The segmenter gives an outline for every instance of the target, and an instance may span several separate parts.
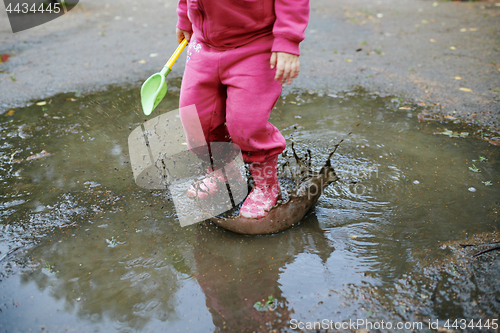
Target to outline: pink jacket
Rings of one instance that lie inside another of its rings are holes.
[[[271,52],[284,52],[299,55],[299,44],[305,37],[304,32],[308,23],[309,15],[309,0],[179,0],[177,11],[178,15],[177,28],[195,33],[197,40],[201,41],[214,48],[223,50],[241,46],[265,35],[273,34],[275,38]]]

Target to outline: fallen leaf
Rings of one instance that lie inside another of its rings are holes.
[[[420,102],[416,104],[419,106],[425,106],[426,104],[427,103]]]
[[[288,102],[292,104],[297,104],[297,102],[293,101]]]
[[[455,117],[447,115],[443,116],[447,119],[453,120],[457,119]]]
[[[42,106],[47,104],[47,102],[45,101],[40,101],[42,102],[37,102],[36,105],[38,106]]]
[[[440,4],[438,2],[434,2],[433,5],[433,7],[436,7]]]
[[[6,116],[13,116],[15,114],[15,110],[13,109],[9,110],[5,115]]]
[[[461,91],[468,92],[472,92],[472,90],[468,88],[464,88],[463,87],[459,88]]]
[[[346,62],[350,62],[348,63],[352,62],[352,59],[346,59]]]
[[[0,57],[0,62],[6,62],[10,57],[10,55],[6,54],[2,54]]]
[[[456,138],[460,137],[464,138],[468,136],[469,133],[465,132],[461,132],[461,133],[451,131],[451,130],[446,129],[442,132],[435,132],[432,134],[439,134],[446,135],[452,138]]]
[[[410,110],[411,108],[407,106],[402,106],[404,107],[400,107],[399,110]]]
[[[467,30],[467,28],[462,28],[461,27],[460,32],[466,32]]]
[[[44,150],[40,151],[42,152],[29,156],[30,157],[26,158],[27,161],[35,159],[43,158],[44,157],[51,156],[51,154]]]
[[[490,139],[486,139],[486,141],[487,141],[491,144],[495,145],[500,146],[500,137],[494,137]]]
[[[452,137],[458,137],[458,133],[456,133],[456,131],[454,136],[454,132],[450,130],[446,129],[442,132],[436,132],[433,134],[441,134],[446,135]]]
[[[425,24],[429,23],[429,21],[425,19],[424,20],[423,18],[422,23]]]
[[[500,68],[498,68],[497,69],[500,73]]]
[[[455,80],[461,80],[462,78],[463,77],[455,76]]]
[[[476,31],[479,29],[477,28],[470,28],[469,31]]]
[[[66,100],[71,101],[75,101],[78,99],[72,98],[66,98]]]
[[[437,41],[434,39],[430,39],[430,43],[431,42],[433,43]]]
[[[349,237],[354,240],[358,238],[357,236],[353,235]]]
[[[450,50],[456,50],[456,47],[454,46],[450,46]]]
[[[137,61],[141,64],[145,64],[147,62],[145,60],[144,60]]]

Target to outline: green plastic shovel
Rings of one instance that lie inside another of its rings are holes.
[[[153,75],[146,80],[143,84],[141,88],[141,100],[143,111],[145,115],[150,115],[151,113],[161,101],[164,97],[167,91],[167,86],[165,78],[170,72],[174,63],[175,63],[187,44],[188,43],[186,39],[184,39],[179,45],[164,67],[160,72]]]

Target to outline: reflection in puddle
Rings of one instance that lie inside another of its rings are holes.
[[[286,95],[273,111],[272,122],[282,130],[289,143],[293,140],[299,152],[312,151],[313,165],[319,167],[335,144],[352,131],[331,161],[342,178],[356,180],[357,184],[340,183],[328,187],[311,213],[296,227],[275,235],[255,237],[236,235],[204,222],[181,228],[169,192],[138,189],[132,176],[127,146],[129,132],[144,122],[137,91],[114,90],[72,101],[65,95],[57,96],[43,108],[35,105],[20,110],[13,116],[1,116],[0,131],[5,139],[0,149],[0,179],[3,190],[0,202],[0,258],[10,254],[0,262],[0,329],[7,331],[49,330],[82,332],[115,330],[123,332],[140,331],[266,331],[287,329],[291,320],[307,321],[363,319],[393,321],[418,321],[439,320],[442,327],[447,318],[486,318],[500,311],[499,299],[481,296],[498,293],[498,285],[482,276],[498,276],[498,255],[462,261],[462,265],[489,265],[478,278],[462,279],[454,276],[452,265],[442,271],[432,268],[435,262],[449,262],[459,250],[445,245],[456,240],[471,239],[474,234],[497,232],[499,185],[499,150],[471,137],[433,135],[446,130],[459,133],[470,131],[451,124],[417,123],[418,107],[403,108],[392,99],[362,92],[327,96],[306,93]],[[159,108],[161,113],[177,108],[178,92],[170,93]],[[272,296],[277,307],[258,312],[256,302],[265,303]],[[44,149],[50,156],[26,160]],[[474,294],[471,285],[482,291]]]

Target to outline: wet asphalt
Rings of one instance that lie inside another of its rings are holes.
[[[428,118],[472,124],[494,136],[500,136],[500,55],[500,4],[493,1],[466,2],[366,0],[313,0],[311,4],[311,17],[305,40],[301,45],[301,74],[285,92],[296,90],[312,90],[331,94],[360,87],[368,91],[399,96],[406,101],[426,104],[430,110]],[[78,5],[62,17],[37,27],[13,34],[5,11],[0,12],[0,53],[12,56],[0,67],[0,112],[4,113],[11,109],[63,92],[85,93],[104,90],[111,85],[137,87],[152,74],[159,71],[175,48],[176,0],[148,2],[127,0],[102,1],[82,0]],[[183,71],[184,59],[180,58],[168,79],[180,77]]]

